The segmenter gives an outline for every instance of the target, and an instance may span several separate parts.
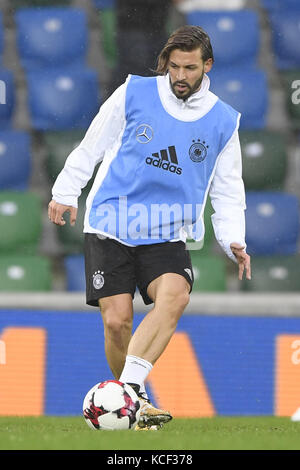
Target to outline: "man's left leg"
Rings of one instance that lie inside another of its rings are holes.
[[[153,280],[149,285],[147,291],[148,296],[154,301],[154,306],[145,317],[136,330],[130,341],[125,366],[121,375],[120,380],[124,382],[133,383],[139,386],[145,379],[152,367],[163,352],[168,344],[176,328],[177,323],[189,301],[190,286],[186,279],[179,274],[173,273],[166,273]],[[168,421],[173,418],[168,412],[154,408],[147,400],[142,400],[141,425],[157,425]]]
[[[150,283],[147,290],[148,295],[154,302],[154,306],[145,317],[136,330],[130,341],[128,349],[128,354],[140,357],[148,361],[153,365],[162,354],[170,340],[176,328],[177,323],[189,301],[190,286],[184,277],[175,273],[166,273],[157,278]]]

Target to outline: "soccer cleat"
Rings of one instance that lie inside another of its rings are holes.
[[[168,411],[155,408],[148,398],[146,398],[139,394],[140,405],[141,404],[140,418],[138,424],[138,426],[142,428],[146,427],[157,426],[161,426],[168,422],[172,419],[172,415]]]
[[[162,424],[158,425],[146,426],[139,426],[139,424],[137,424],[134,430],[137,431],[157,431],[162,428],[163,425]]]

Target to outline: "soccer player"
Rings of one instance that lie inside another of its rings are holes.
[[[102,161],[87,199],[84,225],[87,304],[100,307],[104,328],[106,357],[114,377],[132,385],[141,398],[141,418],[137,429],[154,429],[173,418],[168,411],[157,409],[150,403],[146,393],[144,383],[150,371],[167,346],[188,303],[193,283],[193,272],[186,240],[192,238],[199,242],[204,237],[203,212],[209,194],[214,211],[212,218],[216,238],[228,257],[238,264],[239,280],[245,274],[247,279],[251,278],[250,258],[245,249],[245,193],[241,173],[241,154],[238,132],[240,114],[209,91],[209,78],[207,74],[213,66],[213,52],[208,35],[199,26],[184,26],[172,33],[158,58],[157,75],[153,77],[128,76],[125,82],[104,102],[81,143],[69,156],[53,187],[53,197],[48,207],[48,214],[51,221],[60,226],[65,224],[64,213],[69,211],[71,225],[75,224],[78,198],[92,176],[95,166]],[[132,335],[133,299],[137,286],[145,303],[153,306]]]

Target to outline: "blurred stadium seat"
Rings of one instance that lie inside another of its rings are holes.
[[[220,67],[232,67],[236,66],[240,67],[245,66],[256,65],[256,61],[259,48],[259,40],[260,32],[257,14],[254,10],[244,10],[236,11],[194,11],[187,14],[186,18],[187,24],[199,25],[209,34],[214,52],[214,67],[218,69]]]
[[[85,291],[86,286],[85,279],[85,270],[84,259],[83,255],[77,254],[79,255],[72,255],[64,257],[64,263],[66,282],[66,291]]]
[[[73,149],[79,145],[85,134],[85,131],[81,130],[71,130],[69,131],[44,132],[43,136],[46,153],[47,169],[47,173],[52,184],[65,164],[66,159]]]
[[[65,255],[83,253],[83,248],[84,238],[83,227],[85,211],[86,193],[82,193],[78,201],[78,209],[76,222],[74,226],[72,226],[68,223],[65,224],[64,227],[58,227],[57,230],[58,238],[62,246],[63,252]],[[66,221],[68,217],[68,214],[66,214]]]
[[[11,127],[12,123],[13,114],[15,105],[15,86],[13,73],[9,70],[0,67],[0,127],[2,130]]]
[[[262,190],[267,189],[282,190],[286,179],[288,160],[286,139],[283,135],[277,132],[264,130],[247,131],[242,129],[239,133],[242,153],[243,171],[243,178],[246,190]]]
[[[66,6],[71,4],[73,0],[10,0],[13,9],[30,7],[34,7],[61,6]]]
[[[202,255],[205,254],[209,255],[213,254],[213,250],[215,243],[214,231],[211,219],[211,217],[214,212],[211,203],[210,199],[208,196],[204,212],[204,218],[205,234],[201,251]],[[192,239],[187,239],[188,246],[191,251],[195,251],[191,248],[190,248],[195,241]],[[197,242],[197,249],[199,249],[199,245]]]
[[[31,153],[31,140],[30,136],[27,132],[14,130],[8,130],[6,131],[0,131],[0,191],[7,189],[14,190],[27,190],[30,181],[32,160]]]
[[[96,8],[101,10],[106,9],[110,9],[115,7],[116,0],[93,0],[93,3]]]
[[[86,15],[84,9],[74,8],[29,8],[18,10],[15,17],[17,36],[17,43],[20,60],[25,70],[30,71],[47,67],[81,67],[85,65],[88,42],[88,29]]]
[[[211,204],[210,198],[208,196],[204,212],[204,220],[205,230],[204,243],[203,247],[201,251],[203,255],[203,253],[207,253],[207,254],[211,253],[215,242],[214,231],[211,219],[211,217],[214,212],[214,211]]]
[[[248,291],[265,292],[271,291],[276,292],[300,291],[300,260],[298,255],[294,256],[280,256],[258,257],[252,257],[252,277],[251,282],[243,281],[242,286],[242,290]]]
[[[194,278],[193,292],[200,292],[223,291],[227,290],[226,281],[226,262],[224,258],[219,256],[213,255],[207,255],[200,250],[191,250],[190,254],[192,262]]]
[[[300,51],[299,42],[300,34],[299,30],[300,18],[300,5],[299,8],[294,10],[286,8],[287,9],[281,9],[270,14],[272,35],[273,51],[274,51],[276,64],[279,69],[288,69],[300,67]]]
[[[0,291],[4,291],[17,293],[24,291],[47,291],[51,290],[52,284],[52,276],[51,267],[49,259],[41,256],[33,255],[0,255]]]
[[[290,120],[292,127],[296,130],[300,130],[300,66],[299,69],[282,71],[281,74],[282,83],[285,96],[286,107]]]
[[[240,129],[259,129],[265,127],[266,123],[268,108],[268,102],[269,92],[266,74],[263,70],[254,68],[239,68],[235,67],[227,70],[218,70],[209,72],[211,83],[210,90],[227,103],[234,107],[238,111],[242,114],[240,125]]]
[[[185,1],[177,3],[176,6],[178,10],[184,13],[193,11],[202,10],[238,10],[243,8],[247,5],[247,0],[227,0],[225,3],[224,0],[210,0],[209,2],[206,0],[185,0]]]
[[[35,130],[45,131],[49,130],[86,129],[98,111],[100,103],[98,79],[96,71],[89,68],[84,68],[81,70],[63,70],[65,69],[41,71],[26,74],[27,78],[29,107],[32,126]]]
[[[2,59],[4,43],[4,34],[3,19],[1,11],[0,13],[0,64],[2,63]]]
[[[36,253],[42,229],[41,210],[41,203],[39,197],[34,193],[27,191],[23,192],[5,191],[0,191],[0,253],[17,253],[32,254]]]
[[[95,8],[99,10],[99,16],[101,35],[101,41],[103,49],[106,59],[108,65],[112,68],[117,65],[117,59],[118,53],[116,33],[117,23],[115,1],[111,0],[98,0],[100,1],[94,0],[94,4]]]
[[[246,210],[246,238],[247,248],[250,255],[291,255],[297,252],[297,245],[299,238],[299,202],[297,196],[285,192],[259,191],[247,191],[246,196],[247,209]]]
[[[44,145],[46,156],[46,166],[49,179],[52,185],[56,179],[58,175],[64,166],[67,158],[74,148],[79,145],[85,134],[86,130],[72,130],[68,131],[49,131],[43,133]],[[86,186],[82,191],[82,198],[86,197],[87,193],[91,188],[93,184],[95,176],[100,166],[96,165],[93,176],[88,182]]]
[[[299,0],[261,0],[262,6],[267,10],[271,12],[281,9],[296,9],[300,8],[300,5]]]

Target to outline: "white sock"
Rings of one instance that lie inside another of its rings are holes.
[[[152,364],[144,359],[131,355],[127,355],[126,358],[125,365],[122,372],[119,381],[126,383],[133,383],[138,385],[141,387],[152,368]]]
[[[148,398],[148,395],[146,390],[145,385],[143,382],[140,387],[140,394],[143,395],[144,398]]]

